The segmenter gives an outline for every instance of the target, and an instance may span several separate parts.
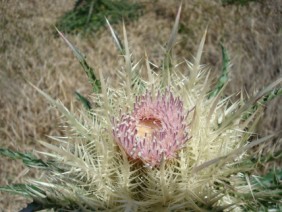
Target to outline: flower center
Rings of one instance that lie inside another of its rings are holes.
[[[161,127],[161,121],[159,119],[155,118],[148,118],[144,119],[140,119],[137,125],[137,136],[145,138],[143,137],[148,136],[146,137],[150,136],[151,137],[154,131],[159,130]]]

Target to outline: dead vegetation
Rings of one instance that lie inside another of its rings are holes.
[[[0,136],[2,146],[23,151],[31,151],[43,148],[35,141],[48,139],[47,135],[64,134],[59,115],[27,82],[31,82],[55,98],[60,100],[70,109],[80,107],[73,94],[76,89],[86,96],[90,94],[90,87],[84,74],[78,63],[64,42],[54,34],[54,25],[58,17],[72,8],[73,2],[65,0],[45,1],[11,1],[1,0],[0,5]],[[228,90],[229,94],[238,92],[242,89],[251,94],[281,76],[282,62],[282,4],[275,0],[270,0],[263,4],[252,3],[248,6],[222,6],[220,1],[214,1],[193,0],[188,3],[184,1],[180,32],[175,50],[179,62],[184,56],[187,60],[192,60],[200,39],[207,26],[208,32],[204,55],[203,62],[211,67],[215,74],[219,73],[221,62],[220,41],[228,49],[233,65],[231,69],[231,80]],[[163,51],[162,47],[168,38],[174,19],[180,1],[170,1],[158,0],[153,3],[145,2],[146,8],[143,16],[126,26],[132,51],[135,58],[143,58],[145,50],[157,64]],[[102,69],[107,75],[110,82],[114,83],[114,78],[119,62],[119,57],[108,31],[104,28],[98,32],[84,37],[80,35],[66,35],[87,57],[89,64],[97,70]],[[264,117],[259,127],[259,133],[265,135],[280,130],[282,126],[281,111],[282,98],[278,98],[269,104]],[[25,169],[17,162],[13,162],[4,158],[0,158],[0,185],[19,182],[22,176],[27,174]],[[0,210],[5,211],[15,211],[25,206],[21,198],[2,193],[0,197]],[[115,25],[116,30],[121,33],[121,25]],[[37,173],[28,173],[32,175]]]

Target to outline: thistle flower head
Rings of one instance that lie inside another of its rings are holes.
[[[152,93],[148,92],[144,95],[137,97],[133,110],[130,114],[123,114],[120,120],[115,122],[113,130],[113,134],[118,145],[133,159],[138,159],[144,162],[146,166],[153,167],[160,164],[162,160],[175,158],[178,150],[181,149],[187,140],[187,127],[185,118],[186,114],[183,108],[183,102],[178,98],[174,97],[171,91],[167,90],[164,94],[158,93],[157,97],[152,96]]]

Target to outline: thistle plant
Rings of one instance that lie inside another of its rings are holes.
[[[44,174],[41,179],[28,179],[26,184],[2,186],[0,190],[8,191],[27,196],[33,199],[28,208],[35,207],[39,210],[50,208],[60,211],[76,210],[81,211],[212,211],[276,208],[278,211],[282,190],[279,175],[281,171],[271,170],[268,175],[259,177],[252,175],[252,171],[262,159],[248,151],[254,146],[270,140],[274,135],[251,140],[255,132],[255,126],[262,117],[264,104],[282,93],[281,88],[275,88],[282,82],[281,78],[274,82],[255,96],[245,100],[242,93],[240,100],[232,102],[231,97],[223,95],[228,77],[229,59],[226,50],[222,48],[224,66],[219,82],[215,85],[208,69],[200,64],[206,35],[205,31],[193,62],[184,61],[187,74],[183,74],[178,65],[174,63],[171,51],[176,39],[181,9],[180,6],[171,35],[167,43],[162,64],[158,66],[158,71],[151,70],[152,64],[145,53],[144,64],[147,76],[142,79],[140,61],[135,63],[130,52],[125,27],[123,26],[123,43],[107,20],[108,26],[118,49],[124,57],[124,65],[118,74],[120,82],[119,87],[111,87],[106,81],[101,70],[97,78],[79,50],[72,45],[63,34],[58,32],[70,47],[86,72],[94,91],[91,99],[87,99],[77,92],[77,97],[85,106],[86,112],[82,111],[79,115],[72,113],[61,103],[34,86],[51,104],[55,105],[68,121],[69,130],[66,137],[51,137],[57,144],[40,141],[49,151],[39,153],[47,157],[46,161],[29,154],[0,149],[0,154],[16,159],[22,159],[25,165],[42,170]]]

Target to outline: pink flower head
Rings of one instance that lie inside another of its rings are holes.
[[[178,150],[182,148],[187,140],[188,134],[187,136],[186,122],[185,124],[186,114],[183,108],[183,102],[178,98],[174,98],[172,92],[168,90],[163,94],[158,93],[158,94],[155,100],[149,92],[142,96],[136,97],[136,100],[132,114],[123,114],[119,121],[114,120],[113,134],[118,145],[133,159],[139,159],[144,162],[146,166],[153,167],[161,164],[162,159],[163,160],[175,158]]]

